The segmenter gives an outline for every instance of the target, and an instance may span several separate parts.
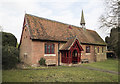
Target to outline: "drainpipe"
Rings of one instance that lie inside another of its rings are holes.
[[[58,66],[60,66],[60,50],[59,52],[60,43],[58,43]]]

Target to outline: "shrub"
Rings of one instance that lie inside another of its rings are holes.
[[[16,47],[17,43],[17,39],[16,38],[13,34],[4,32],[2,32],[2,45],[5,46],[12,46]]]
[[[45,65],[46,60],[44,59],[46,58],[41,58],[39,61],[40,66],[41,65]]]
[[[5,69],[9,69],[16,68],[16,64],[17,64],[19,60],[18,61],[19,52],[17,48],[12,46],[3,46],[2,49],[2,68]]]

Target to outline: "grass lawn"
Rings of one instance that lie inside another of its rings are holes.
[[[88,66],[92,67],[106,70],[117,71],[118,73],[118,60],[116,59],[107,59],[107,60],[99,62],[90,63],[86,64],[83,64],[81,65]]]
[[[41,70],[3,70],[2,74],[3,82],[118,82],[118,75],[104,72],[91,70],[86,69],[79,67],[72,67],[64,66],[60,66],[58,67],[50,67],[46,68],[48,67],[38,68]],[[116,71],[116,69],[112,68],[111,68],[116,66],[112,64],[113,62],[115,60],[111,60],[111,62],[110,61],[109,59],[108,62],[105,62],[104,60],[103,64],[100,65],[99,62],[95,62],[101,67],[97,67],[100,68],[103,66],[105,67],[104,69],[108,69],[109,68]],[[112,66],[107,68],[106,67],[107,64],[105,63],[110,63],[108,66],[110,66],[110,65],[111,64],[111,65]],[[93,64],[94,66],[94,63],[91,63],[91,65]]]

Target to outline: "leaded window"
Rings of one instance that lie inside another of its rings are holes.
[[[45,54],[54,54],[55,53],[54,50],[55,52],[54,46],[55,48],[54,44],[52,44],[46,43],[45,46]]]

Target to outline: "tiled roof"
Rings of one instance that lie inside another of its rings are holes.
[[[59,22],[43,18],[35,16],[28,14],[25,15],[25,19],[26,19],[28,24],[27,24],[29,28],[31,37],[33,39],[44,40],[59,41],[68,41],[68,39],[67,38],[75,36],[77,36],[77,37],[80,41],[82,43],[96,44],[101,45],[106,45],[106,44],[103,40],[97,33],[98,32],[96,32],[92,30],[87,30],[89,29],[83,30],[82,28],[75,26],[67,24],[66,24]]]

